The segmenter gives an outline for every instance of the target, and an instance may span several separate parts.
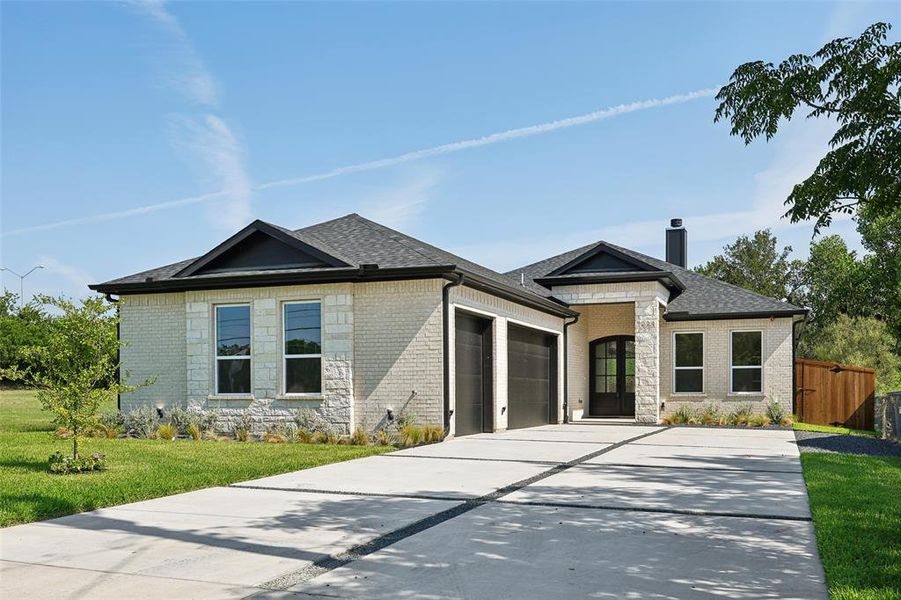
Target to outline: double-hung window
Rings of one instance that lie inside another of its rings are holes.
[[[704,338],[703,333],[697,332],[674,333],[674,393],[703,393],[704,371],[703,363],[704,351]]]
[[[760,393],[762,389],[762,331],[732,331],[731,336],[731,393]]]
[[[225,395],[230,394],[251,394],[251,318],[249,305],[221,305],[215,307],[216,367],[216,393]]]
[[[317,301],[283,303],[283,373],[285,394],[310,394],[315,395],[321,393],[321,304]]]

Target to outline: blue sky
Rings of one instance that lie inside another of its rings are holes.
[[[714,102],[708,90],[725,82],[736,65],[753,59],[779,60],[794,52],[812,52],[834,36],[855,35],[877,19],[901,25],[900,3],[456,3],[79,3],[3,2],[2,9],[2,189],[0,264],[22,272],[39,263],[47,267],[27,279],[25,291],[84,295],[85,285],[201,254],[255,217],[294,228],[355,211],[502,271],[602,238],[659,256],[667,219],[681,216],[689,230],[691,264],[701,263],[737,236],[769,225],[803,257],[812,232],[810,224],[794,226],[779,218],[790,187],[807,176],[824,151],[831,124],[797,120],[770,142],[746,146],[713,120]],[[859,247],[852,223],[844,221],[831,228]],[[3,285],[18,290],[18,280],[4,273]]]

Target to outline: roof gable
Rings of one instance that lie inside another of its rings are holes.
[[[184,277],[213,273],[308,268],[338,268],[350,266],[348,262],[327,253],[300,239],[290,232],[261,221],[255,221],[193,262],[173,276]]]
[[[602,242],[588,251],[571,260],[560,267],[548,273],[549,277],[574,274],[641,272],[660,271],[654,266],[630,256]]]

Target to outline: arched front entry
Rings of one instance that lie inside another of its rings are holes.
[[[595,417],[635,416],[635,340],[633,336],[611,336],[592,341],[589,346],[589,378],[590,382],[588,416]]]

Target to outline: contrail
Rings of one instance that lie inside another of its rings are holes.
[[[520,138],[543,134],[559,130],[588,124],[629,113],[693,101],[714,96],[719,88],[707,88],[687,93],[618,105],[581,115],[505,131],[410,152],[396,156],[340,167],[317,174],[265,182],[254,186],[254,191],[296,185],[329,179],[353,173],[376,170],[400,164],[452,153]],[[204,202],[220,197],[226,197],[229,193],[225,190],[116,212],[104,213],[10,230],[1,234],[5,236],[41,231],[74,225],[118,219]]]

